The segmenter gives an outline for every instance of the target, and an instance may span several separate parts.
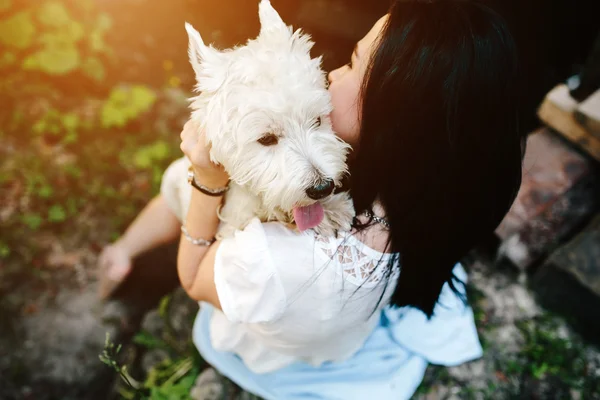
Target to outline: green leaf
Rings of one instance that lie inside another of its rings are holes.
[[[78,22],[71,22],[66,28],[66,33],[69,37],[71,41],[75,43],[80,41],[80,40],[84,38],[85,34],[85,32],[84,28],[82,24]]]
[[[168,158],[170,154],[170,150],[169,146],[165,141],[159,140],[154,143],[151,147],[153,158],[158,161],[162,161]]]
[[[11,170],[10,174],[8,171],[0,171],[0,185],[14,178],[14,175]]]
[[[77,142],[78,136],[77,132],[73,131],[70,131],[63,137],[62,142],[64,144],[71,144]]]
[[[123,127],[129,122],[150,109],[156,100],[156,96],[152,90],[141,85],[137,85],[130,88],[114,88],[111,92],[108,99],[103,106],[101,119],[103,127],[108,128],[115,127]]]
[[[103,106],[101,116],[101,120],[103,128],[119,127],[123,127],[126,123],[128,119],[126,114],[118,107],[112,104],[108,103]]]
[[[548,369],[548,365],[546,363],[542,363],[541,365],[533,367],[533,376],[538,380],[542,378]]]
[[[109,49],[104,40],[103,35],[101,31],[92,31],[88,37],[89,46],[92,52],[98,53],[107,52]]]
[[[156,162],[162,161],[169,157],[170,151],[169,146],[166,142],[159,140],[151,145],[142,147],[135,152],[133,158],[133,162],[134,166],[140,169],[145,169],[149,168]]]
[[[41,24],[50,27],[61,27],[68,24],[72,21],[68,11],[66,7],[62,3],[58,1],[47,1],[39,8],[37,13],[37,17]]]
[[[161,299],[159,303],[158,310],[159,315],[164,319],[167,315],[169,305],[171,300],[171,296],[170,295],[166,295],[161,298]]]
[[[82,174],[81,168],[76,165],[70,164],[64,165],[64,169],[65,173],[74,178],[80,178]]]
[[[32,127],[32,132],[39,135],[39,134],[43,134],[45,132],[47,124],[45,120],[46,119],[41,119],[35,123]]]
[[[130,90],[125,88],[119,87],[112,89],[109,99],[109,101],[115,104],[119,104],[127,102]]]
[[[0,242],[0,258],[6,258],[10,255],[10,251],[11,252],[9,247],[6,243],[2,242]]]
[[[40,70],[51,75],[64,75],[77,69],[80,64],[80,54],[76,47],[72,46],[53,46],[43,49],[38,52],[33,54],[25,59],[22,66],[26,70]]]
[[[79,125],[79,117],[77,114],[73,113],[67,113],[62,116],[62,123],[65,130],[70,131],[76,130]]]
[[[51,197],[53,195],[54,191],[52,187],[48,185],[45,185],[41,187],[37,194],[40,198],[47,199]]]
[[[105,78],[105,69],[102,63],[98,58],[94,57],[87,57],[84,61],[81,67],[84,73],[91,78],[99,82]]]
[[[13,64],[17,61],[17,57],[16,56],[13,52],[7,51],[2,54],[1,60],[0,58],[0,67],[9,66]]]
[[[145,331],[141,331],[136,334],[133,339],[134,343],[145,347],[150,349],[157,348],[163,348],[167,347],[165,343],[161,340],[157,338],[149,333]]]
[[[42,217],[39,214],[35,213],[27,213],[22,216],[22,222],[30,228],[31,230],[35,230],[39,228],[43,221]]]
[[[113,25],[113,21],[111,16],[108,14],[103,12],[98,15],[97,20],[97,29],[102,32],[105,32],[111,29]]]
[[[63,222],[66,218],[66,213],[64,209],[61,205],[53,205],[48,211],[48,221],[51,222]]]
[[[137,85],[132,88],[131,93],[131,98],[132,102],[131,106],[137,113],[141,113],[146,111],[150,109],[156,100],[156,96],[152,90],[143,86]]]
[[[6,46],[10,46],[20,49],[25,49],[32,45],[36,29],[31,17],[27,11],[21,11],[6,19],[0,21],[0,42]]]
[[[54,123],[51,123],[48,130],[51,134],[56,135],[60,134],[61,128],[58,124]]]
[[[40,34],[37,41],[46,48],[66,46],[75,46],[84,36],[84,32],[83,25],[78,22],[71,22],[58,30],[54,30]]]
[[[140,148],[134,155],[134,157],[133,162],[136,167],[140,169],[144,169],[149,168],[152,164],[152,155],[150,151],[148,151],[148,148]]]
[[[153,400],[170,400],[167,394],[163,393],[162,389],[159,387],[152,387],[150,390],[150,399]]]
[[[22,68],[25,70],[34,70],[38,68],[39,63],[38,58],[34,55],[30,55],[23,60],[22,64]]]

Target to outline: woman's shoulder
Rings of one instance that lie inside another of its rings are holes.
[[[384,252],[387,241],[380,238],[383,233],[378,229],[368,229],[359,233],[339,231],[335,236],[320,235],[313,230],[301,232],[291,226],[275,222],[261,223],[257,220],[252,223],[250,229],[263,234],[271,256],[276,265],[288,266],[294,265],[298,268],[305,268],[309,274],[315,270],[322,271],[323,267],[336,271],[338,275],[343,275],[345,281],[358,286],[374,286],[382,280],[389,264],[394,254]]]
[[[343,275],[346,281],[360,287],[373,287],[381,283],[384,278],[389,267],[389,262],[395,257],[394,254],[383,252],[381,249],[369,244],[379,244],[376,242],[364,240],[366,236],[348,232],[341,232],[335,237],[327,237],[315,234],[315,251],[329,260],[337,267],[337,272]]]

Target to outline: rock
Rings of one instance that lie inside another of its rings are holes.
[[[194,400],[218,400],[224,398],[223,377],[216,372],[213,368],[207,368],[199,375],[189,396]]]
[[[480,390],[484,389],[486,385],[485,379],[486,373],[486,366],[483,358],[478,360],[474,361],[457,366],[448,368],[448,373],[450,377],[464,384],[469,384],[472,388]]]
[[[598,215],[585,229],[569,242],[557,249],[538,270],[533,277],[532,285],[541,303],[546,307],[566,315],[575,321],[584,334],[588,334],[592,340],[599,342],[600,332],[600,215]]]
[[[33,398],[37,400],[58,398],[65,399],[104,399],[114,379],[114,372],[100,362],[98,356],[102,353],[107,332],[114,341],[118,331],[118,326],[104,319],[103,310],[94,290],[81,291],[77,289],[64,288],[56,297],[51,304],[46,304],[38,311],[22,315],[13,331],[19,335],[14,342],[5,336],[0,339],[0,351],[2,355],[0,365],[0,373],[14,388],[6,387],[14,392],[12,396],[3,398]],[[0,386],[5,386],[2,378],[0,379]],[[0,393],[4,395],[4,387]]]
[[[181,287],[173,292],[168,309],[168,321],[175,334],[180,341],[189,340],[193,329],[193,324],[199,308],[198,303],[189,297]]]
[[[236,400],[262,400],[261,398],[250,393],[245,391],[241,391],[237,397],[236,396]]]
[[[159,349],[152,349],[145,351],[141,357],[141,368],[144,374],[147,375],[151,369],[164,360],[170,358],[169,352],[163,349],[157,348]]]
[[[191,400],[219,400],[223,399],[242,400],[261,400],[261,398],[243,390],[230,380],[222,375],[213,368],[209,367],[202,371],[196,380],[195,384],[190,393]]]
[[[165,321],[157,309],[147,312],[142,321],[141,329],[151,335],[156,337],[160,337],[162,332],[165,328]]]
[[[554,252],[550,258],[549,262],[566,271],[574,275],[580,283],[588,288],[596,295],[600,297],[600,215],[598,215],[586,228],[571,241]]]
[[[489,323],[503,327],[514,327],[514,322],[519,320],[532,318],[540,314],[542,311],[536,303],[534,296],[519,280],[514,277],[507,274],[499,273],[494,273],[490,266],[476,261],[469,269],[469,278],[471,283],[477,287],[485,296],[479,305],[485,313]],[[515,340],[508,337],[507,337],[508,342]]]
[[[594,210],[597,199],[598,184],[594,167],[591,161],[565,145],[561,140],[547,130],[530,135],[524,162],[522,185],[514,204],[496,232],[502,241],[499,250],[499,256],[507,258],[520,268],[527,269],[572,234]]]

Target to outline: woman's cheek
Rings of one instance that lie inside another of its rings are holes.
[[[333,111],[331,115],[331,120],[333,129],[337,136],[344,141],[352,146],[356,145],[358,134],[358,129],[355,122],[352,121],[352,118],[349,118],[351,113],[346,110],[345,112],[338,109]]]

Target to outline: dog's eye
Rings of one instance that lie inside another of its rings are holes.
[[[321,117],[317,117],[316,123],[316,127],[320,127],[322,123],[322,121]]]
[[[274,134],[270,133],[265,135],[258,140],[258,144],[259,143],[264,146],[272,146],[277,144],[278,142],[278,137]]]

